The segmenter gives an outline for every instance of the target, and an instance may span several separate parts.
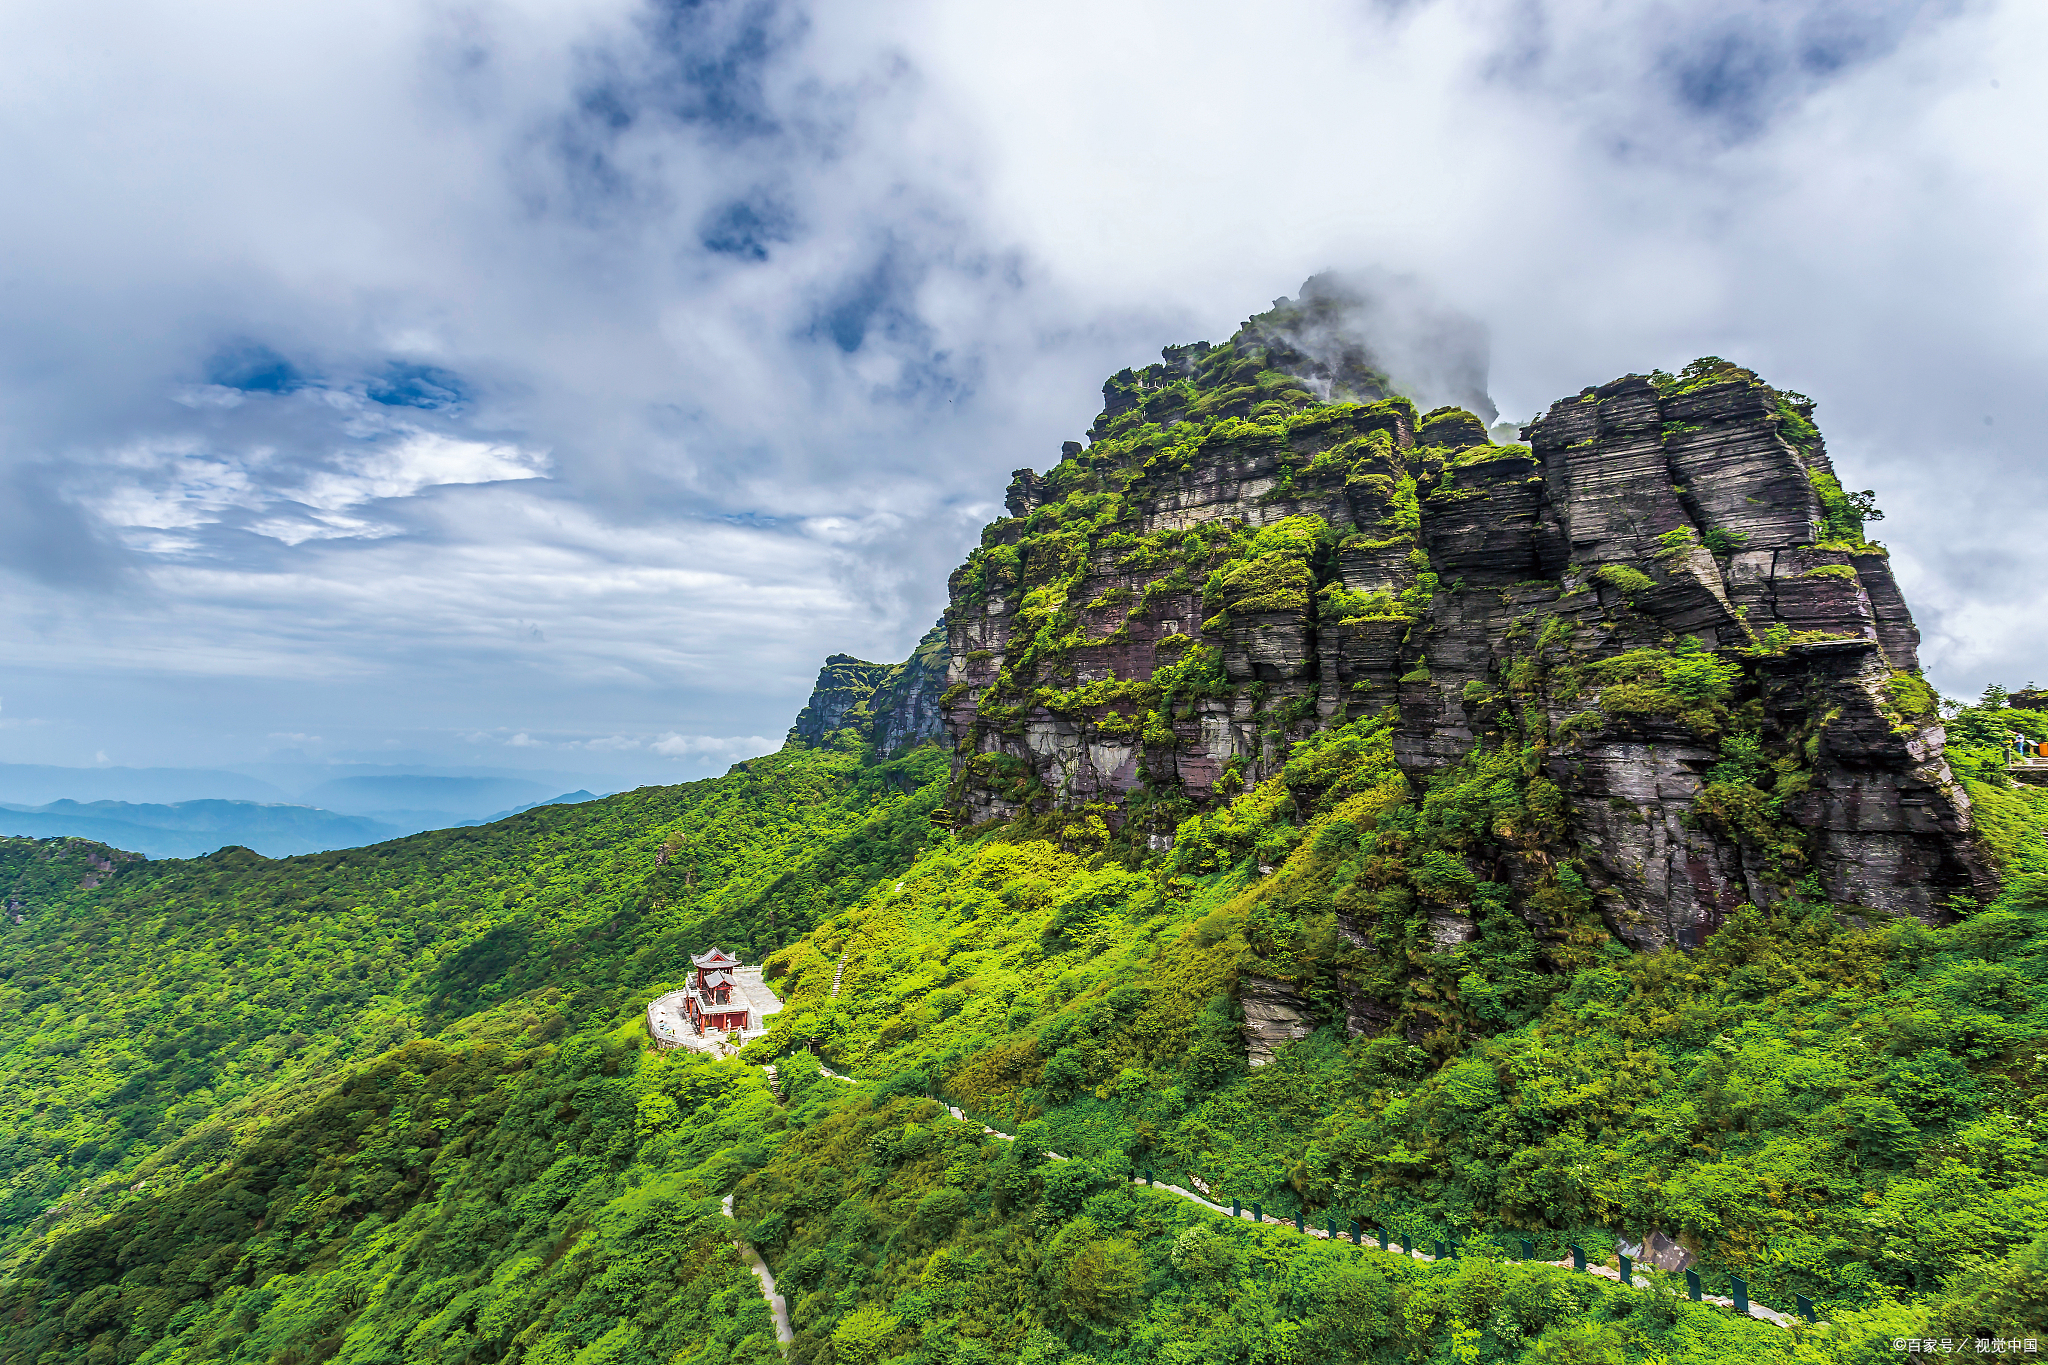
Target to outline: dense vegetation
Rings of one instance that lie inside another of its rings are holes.
[[[792,751],[740,765],[721,780],[637,791],[592,804],[544,808],[488,826],[436,832],[370,847],[273,862],[236,848],[188,862],[144,862],[77,840],[0,840],[0,887],[12,909],[0,927],[0,1224],[14,1256],[22,1233],[102,1207],[139,1174],[160,1180],[214,1161],[244,1132],[317,1097],[349,1066],[423,1035],[544,1043],[686,974],[685,954],[715,940],[758,956],[906,865],[930,834],[931,785],[945,763],[929,750],[875,765],[855,750]]]
[[[1998,744],[2048,718],[1984,703],[1951,719],[1961,772],[2008,865],[2005,896],[1948,928],[1853,921],[1798,895],[1734,918],[1700,950],[1637,956],[1583,931],[1540,940],[1514,916],[1484,915],[1478,942],[1429,952],[1426,908],[1385,898],[1389,857],[1424,866],[1467,825],[1522,818],[1528,794],[1479,755],[1423,793],[1407,789],[1369,720],[1303,744],[1283,775],[1184,827],[1173,851],[1142,863],[1008,829],[949,835],[929,823],[945,764],[929,749],[883,764],[851,742],[788,750],[717,779],[319,858],[142,864],[77,841],[8,842],[0,866],[23,920],[4,931],[10,1281],[0,1295],[0,1361],[764,1361],[779,1358],[760,1296],[730,1243],[743,1230],[781,1275],[803,1361],[1885,1359],[1894,1337],[2038,1337],[2048,1319],[2048,1144],[2039,1109],[2048,1069],[2048,792],[2007,785]],[[1700,1252],[1710,1287],[1740,1271],[1764,1303],[1811,1294],[1830,1326],[1793,1330],[1491,1253],[1434,1265],[1227,1220],[1128,1179],[1140,1167],[1321,1224],[1333,1213],[1421,1239],[1527,1229],[1548,1255],[1662,1227]],[[709,938],[763,954],[790,1005],[753,1052],[779,1060],[780,1095],[756,1066],[651,1050],[639,1007]],[[1231,988],[1248,973],[1305,981],[1321,1027],[1250,1070]],[[1389,1028],[1349,1038],[1334,965],[1386,961]],[[1011,1144],[946,1116],[929,1091],[1019,1137]],[[813,1057],[873,1080],[850,1086],[820,1078]]]
[[[1065,1152],[1137,1159],[1282,1211],[1338,1209],[1422,1238],[1467,1228],[1568,1229],[1589,1245],[1659,1226],[1680,1235],[1715,1273],[1737,1270],[1778,1303],[1804,1292],[1834,1310],[2025,1281],[2047,1257],[2048,1163],[2038,1106],[2048,1074],[2048,792],[2007,786],[2002,769],[1966,778],[1988,823],[2010,822],[2009,891],[1999,905],[1938,931],[1911,920],[1860,924],[1800,895],[1735,916],[1699,951],[1635,955],[1578,927],[1546,944],[1500,906],[1505,888],[1465,886],[1482,915],[1480,939],[1446,952],[1430,951],[1426,909],[1404,885],[1388,907],[1389,861],[1422,863],[1465,831],[1526,818],[1526,792],[1482,754],[1413,801],[1368,722],[1305,743],[1283,776],[1184,830],[1170,861],[1147,875],[1030,841],[933,850],[893,889],[777,956],[796,997],[777,1033],[877,1077],[924,1071],[956,1104],[1009,1121],[1041,1117],[1048,1145]],[[1246,1072],[1225,986],[1251,972],[1301,981],[1328,1025],[1260,1071]],[[1379,965],[1402,1008],[1385,1032],[1344,1042],[1338,968]],[[1956,728],[2036,724],[2047,716],[1971,709]],[[849,949],[845,991],[830,1001],[814,986]],[[1285,859],[1273,876],[1254,877],[1252,862]]]

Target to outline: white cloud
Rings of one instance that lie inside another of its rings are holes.
[[[186,386],[173,391],[170,396],[173,401],[192,408],[232,409],[240,406],[247,398],[241,391],[219,385],[208,384]]]
[[[296,546],[313,540],[375,539],[400,533],[400,527],[390,524],[324,512],[315,512],[303,518],[273,517],[247,523],[246,529],[255,534],[278,541],[287,546]],[[194,547],[187,541],[180,549],[187,551]]]
[[[274,445],[251,445],[229,454],[194,432],[132,441],[98,456],[81,453],[72,464],[74,481],[87,487],[82,500],[133,549],[146,555],[187,556],[207,545],[202,536],[150,534],[218,526],[248,532],[294,546],[313,540],[378,538],[401,533],[401,525],[348,513],[369,503],[413,497],[429,489],[545,478],[549,468],[548,453],[511,443],[468,440],[401,425],[379,444],[283,456]]]
[[[587,739],[577,742],[577,746],[595,752],[624,752],[638,750],[645,747],[645,741],[640,738],[621,735],[612,735]]]
[[[719,759],[745,757],[767,752],[780,746],[763,736],[724,737],[668,733],[648,745],[654,753],[673,758]]]
[[[546,452],[523,450],[515,445],[461,440],[437,433],[414,432],[393,443],[367,451],[342,453],[334,461],[335,468],[314,473],[295,494],[295,500],[320,511],[336,512],[377,499],[409,497],[428,487],[543,478],[548,466]]]
[[[650,11],[627,1],[185,7],[135,0],[112,31],[91,9],[32,0],[11,10],[0,75],[0,178],[41,211],[0,222],[0,258],[37,263],[11,285],[0,355],[0,567],[42,585],[0,597],[13,662],[34,676],[39,715],[135,716],[122,751],[227,755],[271,732],[320,732],[353,747],[543,744],[625,766],[736,755],[784,729],[828,651],[902,658],[1016,466],[1046,467],[1093,416],[1101,378],[1173,341],[1213,338],[1324,266],[1411,270],[1494,329],[1494,396],[1516,417],[1615,374],[1721,351],[1813,394],[1845,475],[1876,490],[1943,689],[2048,674],[2038,635],[2021,628],[2048,550],[2008,509],[2048,501],[2028,440],[2044,349],[2043,167],[2030,148],[2047,115],[2048,18],[2038,6],[1565,0],[1304,0],[1284,17],[1215,0],[1164,7],[730,4]]]

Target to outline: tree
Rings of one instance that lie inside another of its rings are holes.
[[[871,1365],[881,1358],[882,1351],[899,1326],[899,1320],[871,1302],[847,1316],[833,1330],[832,1341],[836,1359],[848,1365]]]

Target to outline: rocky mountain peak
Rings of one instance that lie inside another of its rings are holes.
[[[1182,821],[1278,775],[1299,740],[1348,726],[1377,727],[1415,793],[1510,751],[1518,801],[1545,806],[1544,830],[1500,838],[1469,856],[1466,876],[1512,886],[1525,900],[1569,870],[1617,935],[1640,946],[1701,941],[1734,906],[1808,891],[1872,910],[1940,917],[1950,897],[1989,891],[1965,797],[1947,771],[1932,693],[1917,675],[1917,634],[1881,547],[1864,536],[1872,498],[1841,488],[1807,400],[1714,356],[1672,374],[1627,375],[1555,403],[1511,445],[1489,438],[1490,404],[1416,410],[1365,345],[1317,330],[1352,297],[1317,287],[1249,322],[1224,346],[1167,347],[1161,363],[1112,375],[1086,449],[1071,442],[1051,472],[1018,471],[1006,508],[950,582],[944,727],[958,750],[952,802],[960,824],[1006,818],[1093,823],[1125,848],[1169,848]],[[1483,355],[1461,380],[1483,401]],[[1448,342],[1437,345],[1436,374],[1455,372]]]
[[[870,744],[883,757],[944,737],[938,700],[946,685],[945,626],[941,620],[920,641],[910,659],[898,664],[880,664],[839,653],[826,658],[811,696],[786,738],[786,744],[819,749],[844,738]]]

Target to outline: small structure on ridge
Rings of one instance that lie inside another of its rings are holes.
[[[738,960],[715,946],[707,953],[691,957],[696,974],[692,990],[685,996],[687,1015],[695,1033],[749,1031],[757,1026],[748,997],[740,988],[734,972],[741,966]]]
[[[742,966],[738,958],[716,946],[703,953],[691,955],[692,973],[687,987],[660,996],[648,1006],[648,1023],[656,1046],[664,1049],[682,1047],[717,1053],[726,1051],[728,1039],[735,1033],[743,1043],[767,1031],[767,1017],[782,1010],[782,1001],[765,985],[761,966]]]

